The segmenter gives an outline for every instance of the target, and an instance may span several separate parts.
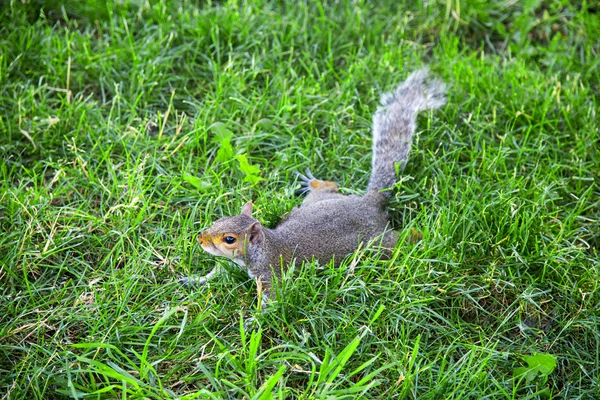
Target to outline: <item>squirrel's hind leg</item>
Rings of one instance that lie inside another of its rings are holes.
[[[339,186],[334,182],[321,180],[314,177],[311,172],[307,168],[305,175],[298,173],[301,187],[296,191],[296,195],[307,195],[302,204],[304,205],[328,199],[345,197],[338,192]]]

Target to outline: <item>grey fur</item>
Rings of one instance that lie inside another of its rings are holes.
[[[393,186],[396,180],[395,162],[403,167],[407,160],[416,124],[418,111],[440,107],[445,103],[445,85],[440,81],[428,79],[428,71],[424,69],[413,73],[393,91],[382,96],[381,105],[374,116],[373,133],[373,168],[367,192],[364,196],[351,195],[347,196],[339,193],[336,183],[318,180],[308,171],[300,177],[302,186],[299,192],[307,195],[302,204],[291,211],[275,229],[264,228],[252,215],[252,203],[246,204],[239,215],[221,218],[200,235],[199,239],[206,251],[214,254],[218,253],[214,239],[230,234],[240,238],[239,247],[232,256],[225,255],[248,270],[249,275],[261,282],[265,293],[269,294],[273,272],[277,275],[295,261],[308,261],[315,259],[324,264],[332,260],[337,265],[347,256],[356,251],[362,243],[376,242],[380,247],[389,251],[393,249],[399,236],[389,228],[388,214],[383,205],[389,193],[382,190]],[[205,283],[209,276],[194,281]],[[194,283],[193,279],[185,283]]]
[[[270,282],[272,266],[277,274],[281,266],[285,267],[295,260],[302,261],[318,260],[323,263],[334,260],[335,266],[357,249],[360,243],[380,239],[382,247],[393,249],[398,236],[389,229],[387,213],[378,207],[374,207],[370,196],[346,196],[336,193],[337,197],[318,199],[307,197],[301,206],[291,211],[282,223],[274,229],[263,228],[263,238],[259,246],[248,246],[246,257],[249,274]]]
[[[368,192],[378,192],[393,186],[396,181],[396,173],[395,164],[399,162],[401,171],[407,162],[416,125],[416,118],[419,111],[438,108],[445,104],[445,84],[441,81],[429,78],[428,69],[422,69],[413,73],[392,92],[384,94],[381,99],[381,105],[376,112],[373,118],[373,151],[372,170],[368,188]],[[390,196],[390,191],[385,191],[381,194],[386,197]]]

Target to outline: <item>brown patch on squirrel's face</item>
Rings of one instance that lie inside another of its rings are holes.
[[[198,240],[204,250],[210,254],[217,256],[221,256],[233,259],[240,254],[239,235],[230,232],[211,235],[207,232],[203,232],[198,236]]]

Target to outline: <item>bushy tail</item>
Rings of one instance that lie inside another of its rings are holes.
[[[400,163],[400,169],[405,167],[411,147],[412,137],[416,127],[416,118],[419,111],[438,108],[445,104],[445,84],[441,81],[429,78],[428,69],[422,69],[413,73],[392,92],[384,94],[381,100],[381,104],[373,118],[373,150],[372,171],[368,187],[368,192],[378,192],[395,184],[396,180],[396,174],[395,163]],[[383,197],[389,197],[390,191],[382,191]]]

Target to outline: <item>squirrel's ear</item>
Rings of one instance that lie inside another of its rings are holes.
[[[252,224],[247,230],[248,241],[253,244],[257,244],[261,242],[263,238],[263,228],[260,222],[257,221]]]
[[[247,202],[242,208],[240,215],[244,215],[250,217],[252,217],[252,212],[253,204],[250,200],[250,202]]]

